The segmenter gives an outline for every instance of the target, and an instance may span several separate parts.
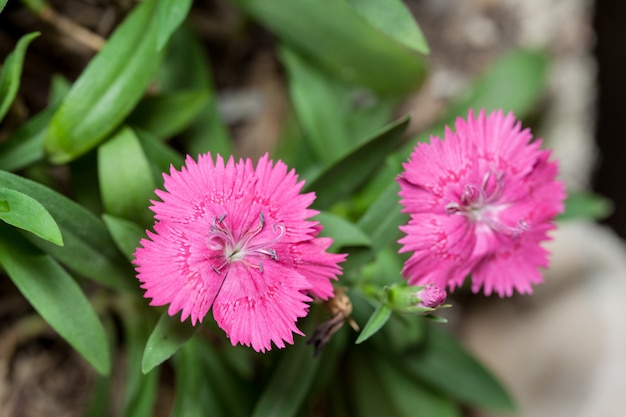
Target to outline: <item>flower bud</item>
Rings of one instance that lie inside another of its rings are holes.
[[[447,295],[446,291],[433,284],[428,284],[415,294],[420,300],[418,307],[436,308],[442,304],[446,299]]]
[[[422,286],[394,286],[387,288],[388,297],[388,301],[391,308],[397,311],[406,312],[429,312],[439,307],[441,307],[447,296],[446,292],[437,286],[432,284]]]

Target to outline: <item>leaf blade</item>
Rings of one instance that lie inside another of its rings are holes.
[[[379,304],[368,320],[368,321],[359,335],[355,343],[356,344],[361,344],[379,331],[391,317],[392,311],[390,307],[384,304]]]
[[[184,344],[195,334],[198,329],[191,325],[189,321],[181,322],[178,317],[168,315],[166,311],[161,316],[155,327],[149,337],[142,356],[141,369],[144,374],[146,374],[169,358]]]
[[[372,27],[348,4],[342,1],[334,2],[320,2],[313,0],[276,0],[269,2],[262,0],[235,0],[235,3],[268,27],[288,44],[347,82],[365,86],[382,95],[403,95],[418,87],[425,77],[426,67],[423,60],[407,48]]]
[[[18,42],[14,50],[6,59],[0,73],[0,121],[4,118],[15,98],[19,87],[21,74],[27,47],[34,39],[40,35],[38,31],[22,36]],[[0,12],[3,6],[3,4],[0,8]]]
[[[63,240],[61,232],[55,220],[45,208],[36,200],[20,192],[8,188],[0,187],[0,219],[11,225],[27,231],[58,246],[63,246]]]
[[[103,204],[106,212],[112,215],[134,221],[139,224],[145,226],[152,224],[152,214],[148,208],[150,199],[154,197],[155,183],[152,175],[151,168],[140,142],[133,130],[127,127],[122,127],[105,143],[98,147],[98,176]]]
[[[409,352],[400,358],[400,364],[408,373],[463,403],[494,410],[512,412],[516,407],[514,401],[502,385],[487,369],[465,350],[455,338],[436,325],[429,324],[425,342],[417,352]]]
[[[409,118],[405,117],[388,125],[364,143],[330,166],[319,176],[305,185],[307,191],[315,190],[317,196],[314,204],[316,208],[326,209],[335,202],[347,195],[365,180],[370,173],[376,168],[393,149],[408,126]]]
[[[107,374],[110,369],[110,360],[108,345],[103,327],[87,298],[71,276],[50,256],[36,252],[14,231],[5,226],[0,226],[3,230],[0,234],[0,262],[20,291],[40,315],[101,374]]]
[[[405,4],[400,0],[386,0],[382,2],[378,0],[349,0],[350,4],[367,20],[375,27],[406,46],[418,52],[425,54],[429,54],[429,48],[425,38],[413,16]]]
[[[156,50],[156,39],[158,32],[156,21],[156,0],[147,0],[140,3],[116,30],[105,46],[87,66],[61,104],[50,123],[45,140],[46,151],[52,163],[62,163],[70,161],[90,150],[114,131],[137,103],[145,91],[161,60],[162,53]]]
[[[36,237],[26,236],[29,241],[64,264],[70,269],[80,275],[114,288],[136,288],[135,282],[125,278],[135,275],[128,262],[119,251],[109,235],[103,222],[86,209],[58,193],[40,184],[5,171],[0,171],[0,184],[29,196],[33,198],[43,205],[57,222],[64,239],[64,246],[60,247]]]
[[[193,0],[161,0],[158,5],[157,13],[159,32],[157,38],[157,49],[160,50],[165,46],[171,35],[184,20],[190,10]]]

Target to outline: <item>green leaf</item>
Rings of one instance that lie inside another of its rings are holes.
[[[384,304],[379,304],[360,333],[355,343],[359,344],[365,341],[378,332],[385,324],[390,319],[392,311],[390,307]]]
[[[89,402],[89,404],[83,413],[81,417],[106,417],[110,415],[109,406],[110,408],[110,399],[112,388],[112,378],[110,377],[98,376],[95,380],[92,387]]]
[[[174,34],[168,45],[167,52],[164,62],[159,71],[158,78],[164,92],[170,93],[182,90],[201,90],[209,93],[208,99],[190,126],[179,135],[188,154],[195,155],[209,151],[225,156],[233,154],[233,146],[227,129],[218,111],[213,84],[211,80],[211,69],[205,53],[203,44],[189,28],[183,25]]]
[[[511,412],[516,410],[515,404],[500,382],[460,345],[458,341],[444,330],[440,329],[438,325],[429,324],[424,344],[414,351],[410,351],[404,355],[396,357],[398,365],[416,378],[465,404],[493,410]]]
[[[408,47],[422,53],[429,54],[429,48],[425,38],[410,11],[404,3],[400,0],[348,0],[358,13],[362,16],[371,24],[394,39]]]
[[[72,277],[50,256],[39,253],[18,234],[6,226],[0,225],[0,262],[15,285],[40,315],[101,374],[108,374],[110,367],[108,345],[103,328],[89,301]]]
[[[313,219],[320,222],[324,229],[320,232],[320,236],[325,236],[332,237],[334,241],[333,244],[333,248],[340,248],[346,246],[369,246],[372,244],[371,240],[362,230],[352,223],[341,217],[328,212],[321,212]]]
[[[149,163],[139,140],[131,128],[123,127],[108,141],[100,146],[98,150],[98,174],[102,199],[106,212],[115,216],[134,221],[142,226],[150,226],[153,222],[152,212],[148,208],[150,201],[154,196],[155,184]]]
[[[67,82],[59,76],[53,76],[51,86],[50,96],[51,98],[49,106],[23,124],[4,141],[0,143],[0,169],[11,171],[17,171],[43,159],[45,155],[44,148],[44,140],[47,127],[58,107],[61,98],[66,94],[69,89]]]
[[[44,158],[44,141],[46,129],[56,109],[54,108],[48,108],[30,119],[18,129],[10,135],[8,139],[0,144],[0,169],[11,171],[15,171],[28,166]]]
[[[57,163],[68,162],[90,150],[114,131],[135,106],[144,93],[161,60],[162,53],[156,50],[156,39],[159,33],[157,21],[156,0],[147,0],[140,3],[116,30],[105,46],[89,64],[75,83],[51,121],[45,140],[46,149],[52,162]]]
[[[221,405],[220,396],[217,390],[219,383],[213,384],[204,363],[202,340],[197,338],[193,338],[184,345],[177,354],[174,360],[176,381],[176,388],[174,404],[170,415],[174,417],[185,416],[183,417],[234,416],[225,412]]]
[[[378,97],[367,90],[344,83],[313,65],[297,53],[284,46],[280,51],[280,56],[288,72],[290,96],[303,132],[304,138],[315,152],[318,159],[327,163],[333,162],[346,153],[349,149],[378,131],[387,123],[392,113],[396,100]]]
[[[8,188],[25,194],[38,201],[51,215],[55,219],[63,237],[64,246],[60,247],[31,235],[25,235],[32,243],[61,262],[80,275],[92,279],[110,287],[121,288],[137,288],[136,281],[131,278],[135,275],[129,264],[116,247],[108,233],[103,222],[83,207],[45,186],[4,171],[0,171],[0,184]]]
[[[589,192],[578,192],[568,191],[568,197],[565,203],[565,210],[558,218],[558,220],[567,220],[579,218],[601,220],[610,216],[614,209],[612,201],[600,195]]]
[[[426,74],[425,62],[410,50],[374,28],[344,1],[322,2],[314,0],[235,0],[235,3],[272,31],[289,46],[347,82],[367,87],[376,92],[385,95],[405,95],[420,85]]]
[[[163,176],[163,172],[169,172],[172,165],[175,169],[180,169],[184,163],[183,157],[176,151],[150,133],[142,130],[137,130],[136,133],[150,166],[154,181],[158,188],[162,186],[164,181]]]
[[[406,375],[403,371],[401,367],[392,366],[384,355],[378,356],[372,358],[366,363],[376,368],[378,378],[377,380],[382,390],[387,394],[389,399],[397,413],[398,416],[413,417],[459,417],[462,415],[458,406],[441,394],[434,392]]]
[[[391,181],[387,187],[374,203],[370,207],[357,222],[357,226],[369,236],[373,243],[372,248],[375,253],[380,249],[397,241],[401,233],[397,226],[408,222],[408,215],[401,212],[401,208],[398,195],[399,190],[399,186],[395,181]]]
[[[319,365],[320,361],[313,358],[312,351],[309,345],[301,340],[293,346],[290,346],[283,354],[254,409],[252,417],[264,417],[268,416],[279,417],[286,417],[295,416],[300,408],[313,381]]]
[[[6,5],[8,1],[9,0],[0,0],[0,14]]]
[[[242,376],[234,366],[233,362],[240,367],[244,367],[248,373],[254,372],[254,361],[258,358],[253,356],[257,352],[252,352],[248,347],[240,346],[236,347],[226,346],[219,350],[211,344],[206,342],[197,343],[201,361],[212,384],[213,388],[226,412],[217,414],[232,417],[248,417],[251,413],[257,393],[253,386],[255,378],[251,375]],[[196,342],[198,338],[193,338],[190,343]],[[241,361],[243,355],[247,356]],[[187,344],[182,347],[186,348]]]
[[[519,118],[527,114],[538,101],[544,92],[549,68],[549,56],[543,51],[519,49],[508,52],[497,59],[484,73],[479,76],[461,96],[448,110],[444,119],[448,122],[459,116],[466,117],[468,108],[474,108],[476,112],[483,107],[487,112],[498,109],[502,109],[506,112],[511,111]]]
[[[146,236],[145,230],[136,224],[130,221],[110,215],[105,214],[102,216],[108,230],[120,251],[124,254],[129,261],[134,261],[134,253],[141,239]]]
[[[157,49],[162,49],[169,39],[171,35],[184,20],[190,9],[192,4],[192,0],[161,0],[158,4],[157,9],[159,33],[157,39]]]
[[[313,180],[308,182],[304,188],[308,191],[315,191],[317,196],[314,205],[317,209],[324,209],[348,195],[364,181],[371,172],[381,164],[384,159],[394,148],[401,138],[409,123],[409,118],[405,117],[388,125],[380,132],[326,169],[323,173]]]
[[[387,392],[387,388],[380,383],[380,377],[376,368],[372,366],[372,361],[381,360],[378,358],[372,358],[359,350],[354,350],[348,357],[348,364],[347,387],[350,392],[350,396],[353,409],[350,415],[362,417],[398,417],[393,404]]]
[[[286,68],[289,78],[289,90],[291,99],[306,138],[320,160],[330,163],[349,148],[351,139],[345,121],[347,110],[341,99],[345,94],[346,86],[332,78],[318,68],[311,65],[299,55],[285,47],[280,49],[280,57]]]
[[[38,202],[34,199],[20,192],[5,188],[0,186],[0,219],[7,223],[32,233],[44,239],[62,247],[63,243],[62,235],[54,219],[46,209]]]
[[[125,382],[121,411],[116,414],[125,417],[152,417],[157,393],[159,377],[159,370],[146,375],[141,372],[141,359],[148,335],[153,324],[153,320],[146,320],[146,313],[141,310],[143,303],[139,304],[136,299],[131,301],[127,298],[124,303],[121,318],[124,330],[126,351]]]
[[[141,365],[142,372],[145,374],[149,372],[155,367],[171,357],[178,349],[194,335],[198,328],[191,325],[190,321],[181,322],[179,316],[171,316],[166,313],[163,313],[148,340],[143,353]]]
[[[142,100],[128,118],[127,123],[144,129],[160,138],[168,138],[175,135],[187,127],[195,118],[208,101],[209,95],[208,91],[198,90],[189,90],[146,98]]]
[[[40,35],[39,31],[22,36],[16,46],[14,51],[8,55],[3,64],[0,74],[0,121],[2,121],[14,100],[18,91],[22,69],[27,48],[32,41]],[[0,10],[5,5],[1,5]]]

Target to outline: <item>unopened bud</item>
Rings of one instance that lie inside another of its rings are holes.
[[[405,286],[401,285],[393,286],[387,288],[388,300],[390,307],[396,311],[407,312],[429,312],[439,307],[441,307],[447,296],[446,292],[437,286],[432,284],[422,286]]]
[[[441,305],[446,299],[447,295],[446,291],[437,286],[432,284],[428,284],[415,294],[420,300],[417,307],[435,308]]]

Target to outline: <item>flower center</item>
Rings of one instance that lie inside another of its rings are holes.
[[[455,201],[448,203],[445,207],[447,215],[462,215],[466,217],[471,221],[481,223],[486,225],[496,232],[515,237],[524,231],[530,229],[528,224],[524,219],[519,220],[516,226],[510,226],[502,222],[499,217],[499,213],[509,204],[499,202],[503,194],[504,186],[504,173],[488,171],[484,176],[481,185],[471,184],[466,184],[460,197],[460,202]]]
[[[218,267],[212,266],[213,270],[218,274],[220,274],[221,269],[231,262],[243,261],[250,266],[258,268],[263,273],[263,266],[260,260],[257,265],[251,264],[246,261],[246,256],[262,254],[268,256],[273,260],[278,261],[276,250],[270,247],[279,241],[285,235],[285,227],[281,224],[274,224],[272,229],[277,235],[271,239],[266,241],[259,241],[259,239],[254,239],[265,229],[265,215],[260,211],[258,224],[254,227],[249,229],[238,239],[235,238],[231,230],[224,224],[225,213],[218,218],[214,215],[211,227],[207,240],[207,245],[209,249],[220,252],[215,258],[221,258],[222,262]]]

